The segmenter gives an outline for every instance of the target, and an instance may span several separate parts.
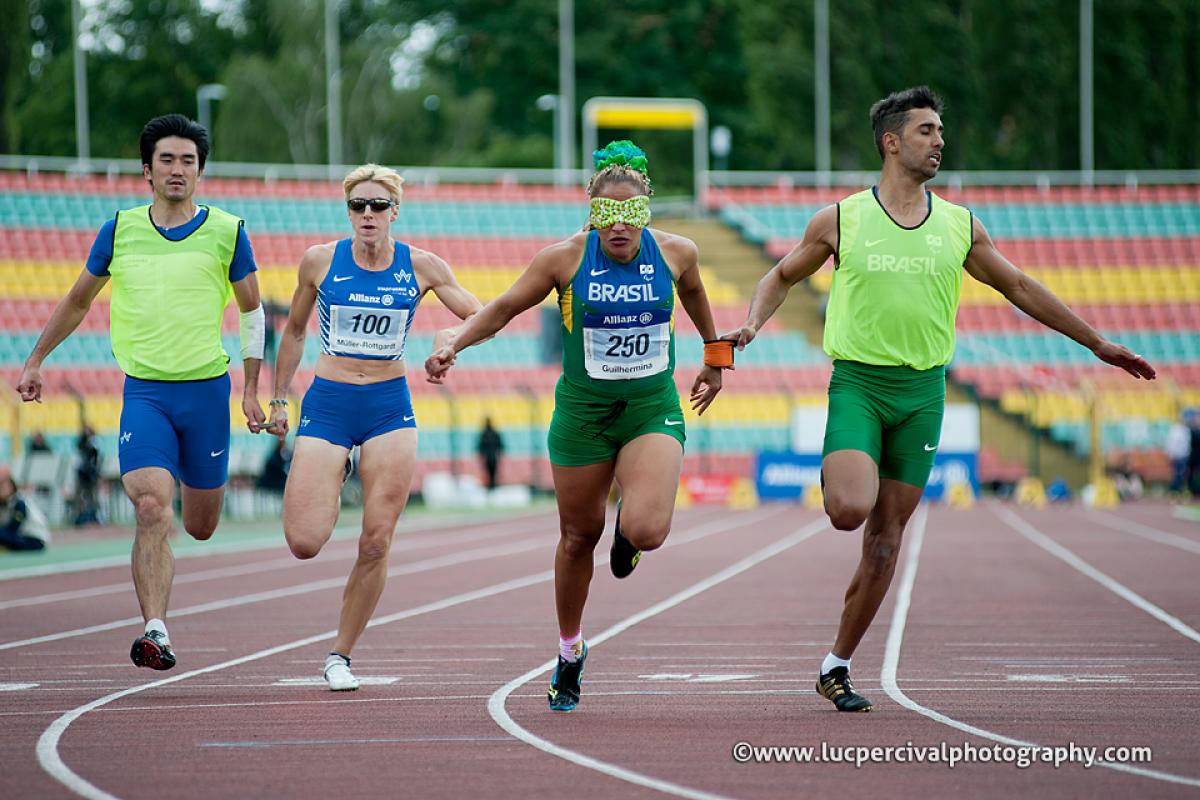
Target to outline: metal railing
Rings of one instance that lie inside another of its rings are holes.
[[[1058,186],[1122,186],[1134,189],[1142,185],[1179,185],[1200,183],[1200,170],[1112,170],[952,171],[940,172],[932,184],[958,188],[970,186],[1033,186],[1047,188]],[[588,170],[578,169],[496,168],[437,166],[395,167],[410,183],[427,185],[450,184],[510,184],[583,186],[590,174]],[[703,185],[709,187],[858,187],[873,184],[878,178],[878,171],[731,171],[709,170],[703,173]],[[0,155],[0,169],[24,171],[29,174],[48,172],[82,175],[140,175],[142,171],[139,159],[93,158],[82,161],[73,157],[54,156]],[[213,160],[206,165],[205,174],[210,177],[261,179],[267,182],[279,180],[339,180],[356,165],[339,165],[227,162]]]

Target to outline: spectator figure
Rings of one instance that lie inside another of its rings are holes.
[[[31,435],[26,449],[31,453],[36,452],[52,452],[52,448],[46,439],[44,433],[40,431],[34,431]]]
[[[285,439],[276,439],[275,445],[265,462],[256,484],[256,488],[273,493],[282,494],[285,488],[291,461],[291,452],[286,446]]]
[[[1170,494],[1179,494],[1185,492],[1189,487],[1188,474],[1189,470],[1188,466],[1191,449],[1191,424],[1195,414],[1194,410],[1186,408],[1168,431],[1166,442],[1166,452],[1172,468],[1172,477],[1169,489]]]
[[[1189,446],[1186,475],[1186,484],[1187,491],[1194,495],[1200,494],[1200,414],[1196,413],[1194,409],[1190,409],[1187,425],[1189,432]]]
[[[1144,484],[1140,476],[1133,468],[1129,461],[1125,458],[1112,470],[1112,477],[1119,497],[1122,502],[1132,501],[1141,498],[1144,492]]]
[[[90,425],[84,424],[76,444],[78,460],[76,468],[76,515],[73,521],[75,526],[99,523],[98,506],[98,487],[100,475],[100,453],[95,441],[95,433]]]
[[[500,458],[504,448],[502,436],[493,425],[490,416],[485,421],[479,437],[477,449],[482,461],[487,477],[487,484],[489,491],[494,489],[498,486],[497,478]]]
[[[0,465],[0,546],[16,551],[32,551],[45,549],[50,535],[45,515],[34,504],[20,493],[12,476],[11,468],[7,465]]]

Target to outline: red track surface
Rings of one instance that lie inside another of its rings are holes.
[[[858,536],[824,530],[816,513],[785,505],[743,512],[695,508],[680,512],[668,548],[647,556],[631,580],[617,582],[598,566],[584,628],[593,643],[580,708],[566,716],[547,711],[543,673],[513,685],[555,652],[550,570],[556,523],[550,514],[421,531],[406,524],[390,559],[394,574],[371,627],[354,653],[358,676],[395,681],[366,684],[356,693],[332,694],[315,683],[354,551],[353,540],[336,540],[313,562],[296,562],[279,548],[180,560],[171,624],[181,664],[167,674],[135,670],[126,659],[136,624],[16,647],[8,643],[137,616],[125,566],[0,582],[0,681],[38,683],[34,689],[0,692],[5,748],[0,794],[7,797],[70,797],[61,780],[81,780],[115,797],[434,797],[621,797],[682,796],[781,797],[1174,797],[1195,796],[1200,783],[1200,738],[1195,723],[1200,687],[1200,601],[1195,589],[1200,527],[1174,518],[1166,505],[1141,505],[1105,514],[1071,507],[1037,512],[987,503],[967,513],[935,507],[914,517],[893,590],[855,658],[856,686],[876,701],[877,714],[839,715],[811,689],[818,663],[833,637],[842,593],[856,561]],[[960,764],[738,764],[730,755],[735,744],[812,746],[995,745],[982,733],[1045,745],[1153,747],[1149,776],[1102,768]],[[112,584],[112,592],[6,608],[16,599]],[[511,736],[492,719],[506,714],[531,737],[557,747],[563,759]],[[897,703],[902,698],[946,716],[937,720]],[[252,573],[223,577],[210,571],[251,565]],[[891,663],[898,691],[881,689]],[[949,726],[946,719],[978,728],[974,735]],[[273,591],[278,595],[249,603],[248,595]]]

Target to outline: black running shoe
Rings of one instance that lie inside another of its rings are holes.
[[[588,649],[584,642],[577,662],[569,662],[559,656],[548,692],[549,707],[553,711],[567,712],[573,710],[579,702],[581,691],[581,680]]]
[[[629,576],[637,565],[642,555],[641,551],[637,550],[621,532],[620,521],[620,503],[618,503],[614,537],[610,552],[610,569],[615,578],[622,579]]]
[[[131,658],[134,664],[139,667],[146,667],[157,670],[168,670],[175,666],[176,658],[164,634],[159,631],[149,631],[134,641],[131,651]]]
[[[872,710],[873,705],[869,699],[855,692],[848,674],[848,669],[844,667],[835,667],[828,673],[821,674],[816,685],[817,692],[833,702],[838,711],[845,712],[868,712]]]

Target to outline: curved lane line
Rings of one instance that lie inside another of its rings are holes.
[[[120,800],[77,774],[65,764],[58,749],[62,737],[73,722],[88,712],[130,695],[257,660],[334,638],[337,634],[335,629],[203,668],[115,692],[62,714],[40,735],[36,748],[37,761],[49,775],[75,793],[90,800]],[[366,627],[371,628],[433,612],[552,580],[553,570],[535,573],[450,597],[372,620]],[[732,528],[743,527],[769,514],[755,514],[750,522],[743,516],[710,524],[668,542],[667,546],[691,543]],[[607,562],[606,554],[595,563],[602,564]]]
[[[496,691],[488,701],[488,711],[499,726],[519,740],[537,749],[572,763],[635,785],[694,800],[718,800],[723,796],[687,787],[618,766],[577,752],[553,743],[530,732],[512,719],[505,707],[507,698],[521,686],[553,669],[556,664],[556,658],[539,666],[514,679]],[[758,564],[800,543],[829,526],[822,518],[721,571],[612,626],[588,640],[590,645],[598,645],[637,624],[674,607],[736,576]]]
[[[904,571],[897,593],[890,630],[887,638],[881,676],[882,687],[891,699],[903,707],[916,712],[939,723],[975,736],[1011,746],[1043,749],[1047,746],[998,734],[955,719],[919,704],[907,697],[898,686],[897,679],[898,664],[928,516],[927,508],[923,505],[915,521],[905,560]],[[1200,779],[1120,763],[1097,761],[1096,765],[1119,771],[1172,783],[1200,787]]]

